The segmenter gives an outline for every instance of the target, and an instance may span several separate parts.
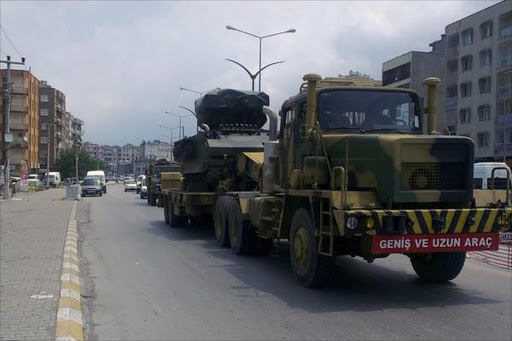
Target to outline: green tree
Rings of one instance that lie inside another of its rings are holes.
[[[61,152],[61,153],[55,162],[55,167],[60,173],[63,178],[75,177],[75,161],[76,153],[75,148],[71,148],[66,150]],[[88,171],[93,170],[99,169],[104,170],[107,168],[104,162],[93,157],[90,154],[83,150],[78,150],[78,173],[79,177],[85,177]]]

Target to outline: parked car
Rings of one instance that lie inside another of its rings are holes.
[[[143,199],[147,198],[148,193],[147,190],[147,180],[145,176],[144,177],[141,182],[140,194],[140,198]]]
[[[142,183],[142,181],[145,177],[145,175],[139,175],[136,180],[137,188],[136,192],[138,193],[136,194],[139,194],[141,189]]]
[[[131,179],[132,180],[126,180],[124,184],[124,190],[125,192],[128,191],[134,190],[134,192],[137,188],[135,180]]]
[[[81,192],[82,197],[84,197],[88,195],[92,195],[97,196],[97,195],[102,196],[103,192],[103,190],[101,182],[99,178],[95,177],[91,177],[89,178],[85,178],[82,183],[82,194]]]

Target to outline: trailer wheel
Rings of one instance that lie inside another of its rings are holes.
[[[151,206],[156,206],[156,195],[155,195],[151,193],[149,196],[150,200],[149,201]]]
[[[217,200],[215,211],[214,225],[215,235],[216,240],[218,245],[222,247],[230,247],[229,238],[229,202],[229,196],[220,196]]]
[[[233,197],[227,197],[229,217],[228,225],[229,235],[229,240],[232,252],[237,255],[248,254],[256,250],[258,236],[251,230],[251,222],[247,220],[243,220],[241,208],[237,200]]]
[[[293,272],[296,279],[299,284],[305,287],[321,287],[326,283],[333,269],[335,262],[335,258],[318,254],[317,250],[318,244],[315,234],[315,228],[310,215],[307,210],[301,208],[296,211],[291,222],[290,235],[290,258]]]
[[[150,193],[149,190],[146,194],[147,203],[150,204]]]
[[[170,224],[169,204],[169,203],[164,196],[164,204],[163,202],[164,210],[164,218],[165,224]]]
[[[167,205],[168,207],[168,211],[169,223],[170,227],[174,228],[183,226],[185,223],[185,219],[182,217],[174,214],[174,205]],[[165,211],[165,207],[164,205],[164,209]]]
[[[410,259],[414,270],[419,277],[424,281],[437,282],[446,282],[452,280],[458,276],[464,265],[466,256],[466,252],[454,252],[452,253],[442,253],[422,254],[412,255]]]

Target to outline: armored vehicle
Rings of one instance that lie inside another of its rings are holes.
[[[174,162],[170,162],[165,159],[161,159],[156,162],[147,166],[145,171],[147,186],[147,200],[149,205],[163,207],[162,194],[162,189],[169,188],[177,189],[181,187],[181,164]]]
[[[441,80],[430,77],[423,82],[428,91],[428,108],[423,111],[416,91],[362,85],[353,80],[341,79],[323,79],[317,74],[307,74],[298,94],[283,102],[280,112],[280,131],[271,128],[265,145],[258,190],[252,192],[231,190],[217,197],[214,212],[215,237],[220,246],[229,247],[236,254],[251,253],[260,239],[273,240],[288,239],[292,272],[299,284],[308,287],[321,286],[332,273],[335,257],[342,255],[359,256],[370,262],[394,253],[404,254],[410,258],[414,270],[421,279],[428,281],[450,281],[462,271],[467,251],[498,249],[500,231],[510,230],[512,223],[512,208],[510,204],[510,172],[506,169],[506,189],[473,190],[474,143],[468,137],[440,135],[436,130],[436,88]],[[276,127],[277,114],[265,106],[263,111],[269,115],[272,127]],[[428,135],[423,135],[423,112],[428,113]],[[246,169],[247,162],[237,162],[236,173]],[[172,208],[175,215],[182,213]]]
[[[181,140],[175,143],[173,153],[174,157],[182,166],[183,181],[181,191],[170,190],[165,192],[164,211],[166,222],[173,220],[173,226],[189,221],[207,223],[211,218],[217,194],[229,191],[253,191],[257,189],[263,152],[263,143],[268,140],[268,132],[261,130],[267,119],[261,108],[269,103],[269,96],[262,92],[257,92],[228,89],[217,89],[206,94],[195,102],[195,108],[198,124],[202,129],[198,134]],[[237,162],[244,162],[247,168],[235,173]]]

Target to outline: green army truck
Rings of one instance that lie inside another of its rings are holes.
[[[228,191],[217,195],[213,215],[216,240],[220,246],[230,246],[235,254],[251,253],[265,240],[288,239],[291,267],[298,284],[308,287],[321,286],[329,278],[337,256],[347,255],[361,257],[369,262],[398,253],[409,257],[413,268],[420,278],[427,281],[448,281],[454,279],[463,268],[466,251],[497,250],[499,242],[499,232],[511,230],[512,216],[509,190],[473,190],[474,142],[468,137],[442,135],[436,131],[436,88],[441,80],[431,77],[423,81],[428,91],[428,106],[424,112],[421,108],[418,94],[411,90],[358,85],[356,80],[330,78],[324,79],[315,74],[307,74],[298,94],[285,101],[280,111],[280,128],[277,132],[277,114],[267,107],[262,109],[270,118],[269,141],[264,143],[264,152],[251,160],[243,153],[239,154],[233,167],[233,175],[259,167],[258,189],[254,191]],[[423,134],[423,113],[428,114],[428,135]],[[169,210],[179,217],[183,212],[174,206]]]
[[[147,189],[147,202],[152,206],[156,206],[163,207],[163,196],[162,189],[179,189],[181,186],[181,164],[174,162],[170,162],[165,159],[159,159],[158,161],[147,166],[145,170]]]

